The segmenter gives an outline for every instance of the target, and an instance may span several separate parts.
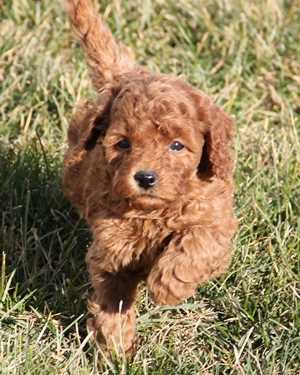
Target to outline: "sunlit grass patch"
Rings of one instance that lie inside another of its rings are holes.
[[[196,297],[177,307],[161,308],[154,306],[142,286],[139,300],[138,326],[139,348],[131,361],[111,359],[88,342],[85,326],[85,303],[89,287],[84,258],[90,238],[89,230],[63,197],[61,186],[62,162],[68,120],[76,102],[93,95],[82,53],[72,36],[60,1],[8,0],[0,6],[0,204],[1,212],[0,233],[1,269],[0,292],[0,373],[7,374],[229,374],[296,375],[300,370],[299,312],[300,194],[300,62],[300,10],[296,1],[182,1],[101,1],[99,7],[116,36],[134,49],[138,60],[153,70],[181,76],[210,95],[235,117],[237,127],[236,146],[236,211],[241,226],[235,240],[235,253],[230,271],[221,278],[200,287]]]

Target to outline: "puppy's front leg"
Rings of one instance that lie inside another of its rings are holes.
[[[147,284],[154,301],[159,304],[166,305],[174,305],[193,295],[198,284],[202,283],[213,277],[220,275],[228,267],[230,260],[230,238],[219,232],[213,232],[209,229],[195,228],[187,230],[181,235],[176,234],[161,254],[154,265],[148,277]]]
[[[137,287],[139,280],[138,276],[124,271],[113,272],[104,268],[97,255],[99,252],[93,244],[87,253],[87,262],[94,293],[89,301],[88,308],[93,317],[88,320],[88,329],[93,331],[96,339],[100,343],[105,344],[108,349],[119,354],[128,353],[132,351],[134,345],[135,327],[135,318],[134,303]]]

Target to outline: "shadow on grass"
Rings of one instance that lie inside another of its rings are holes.
[[[88,286],[87,274],[84,259],[87,246],[90,240],[90,235],[83,222],[64,198],[61,183],[61,173],[62,163],[61,156],[55,157],[43,154],[38,144],[34,144],[21,152],[5,147],[0,147],[0,205],[1,213],[0,246],[6,257],[6,271],[9,275],[15,269],[13,282],[14,290],[18,297],[34,291],[33,295],[27,303],[42,312],[56,314],[63,325],[67,325],[86,311],[85,302]]]

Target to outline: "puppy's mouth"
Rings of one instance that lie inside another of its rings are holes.
[[[153,194],[149,193],[146,194],[142,193],[143,194],[136,195],[130,198],[130,202],[133,207],[141,209],[152,209],[159,208],[167,204],[166,199],[165,199],[152,193]]]

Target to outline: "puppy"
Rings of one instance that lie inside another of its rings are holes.
[[[90,0],[66,0],[69,17],[76,35],[84,49],[97,99],[80,106],[71,121],[68,134],[68,147],[64,163],[64,190],[71,203],[79,209],[92,231],[93,240],[86,257],[93,293],[88,305],[92,317],[88,321],[88,328],[93,331],[98,342],[119,353],[132,351],[135,339],[135,319],[134,302],[138,284],[144,280],[155,303],[163,305],[175,305],[193,295],[198,285],[223,273],[229,265],[231,256],[231,239],[236,229],[236,221],[233,211],[233,162],[231,152],[233,133],[232,120],[203,93],[177,78],[151,72],[137,64],[129,50],[115,41],[110,31],[95,13]]]

